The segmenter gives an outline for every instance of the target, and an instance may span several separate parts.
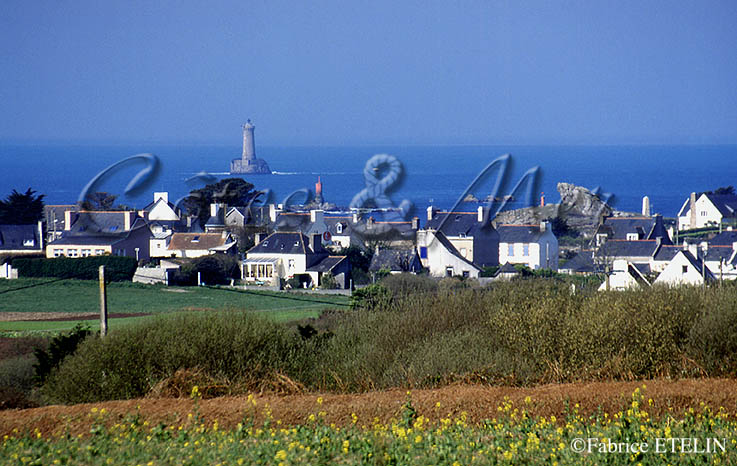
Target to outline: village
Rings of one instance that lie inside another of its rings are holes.
[[[93,210],[77,205],[44,205],[43,218],[32,224],[0,226],[1,278],[18,278],[12,263],[14,257],[77,258],[106,255],[133,257],[139,264],[132,281],[151,284],[184,284],[174,278],[183,265],[204,257],[228,258],[233,266],[221,284],[277,290],[292,289],[356,289],[389,274],[408,273],[476,280],[485,283],[533,274],[552,273],[601,277],[600,290],[620,290],[658,285],[701,285],[737,278],[737,196],[731,188],[687,195],[680,211],[669,218],[650,212],[649,198],[643,198],[642,213],[616,212],[587,189],[560,182],[561,203],[546,205],[543,197],[539,206],[502,212],[495,218],[489,218],[488,209],[482,205],[460,211],[443,211],[429,206],[424,214],[404,221],[387,220],[386,212],[369,209],[339,209],[325,200],[321,180],[315,184],[315,199],[308,205],[298,206],[210,203],[208,212],[188,212],[172,203],[167,192],[153,192],[150,204],[141,209]],[[199,273],[196,284],[219,284],[206,282]]]

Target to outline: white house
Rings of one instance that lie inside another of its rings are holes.
[[[138,215],[149,221],[179,222],[181,218],[179,211],[168,199],[168,192],[155,192],[153,196],[153,202],[146,206]]]
[[[515,225],[505,224],[497,226],[499,237],[499,263],[522,264],[534,270],[539,269],[548,269],[558,271],[558,242],[550,227],[549,222],[542,221],[539,225]]]
[[[696,258],[690,251],[680,250],[673,258],[657,278],[654,283],[674,286],[687,285],[702,285],[705,279],[707,282],[716,280],[711,271],[705,266],[701,258]]]
[[[309,238],[300,232],[275,232],[261,240],[257,235],[257,244],[247,252],[246,260],[242,264],[242,276],[246,282],[258,282],[273,285],[278,285],[280,279],[288,279],[295,276],[310,277],[304,282],[318,287],[322,282],[322,274],[331,273],[341,288],[348,288],[350,283],[350,262],[346,256],[330,255],[328,251],[323,248],[321,236],[316,234]]]
[[[611,290],[620,291],[630,289],[649,288],[650,284],[641,272],[632,264],[623,259],[618,259],[613,262],[612,273],[609,275],[608,280],[601,284],[599,291]]]
[[[438,277],[457,276],[477,278],[482,270],[481,266],[476,264],[462,255],[441,231],[427,230],[421,230],[417,232],[418,242],[424,250],[425,258],[421,257],[422,265],[428,269],[431,276]]]
[[[737,218],[737,195],[727,194],[716,195],[703,193],[699,195],[695,193],[691,193],[690,197],[684,203],[678,214],[678,224],[679,230],[684,230],[708,227],[709,226],[717,226],[723,223],[734,223]]]

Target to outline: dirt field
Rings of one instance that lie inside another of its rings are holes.
[[[588,415],[598,412],[615,413],[627,405],[635,388],[646,385],[645,396],[654,400],[654,406],[646,408],[657,418],[670,413],[677,415],[690,407],[698,409],[701,401],[714,408],[722,406],[732,415],[737,414],[737,380],[713,379],[692,379],[679,381],[657,380],[642,382],[611,382],[576,384],[558,384],[529,388],[493,387],[459,385],[430,390],[416,390],[411,392],[412,403],[419,413],[432,420],[466,411],[470,420],[475,422],[497,416],[496,408],[508,397],[518,406],[536,415],[564,417],[567,407],[579,403],[581,414]],[[32,409],[0,411],[0,435],[11,434],[15,428],[20,432],[30,432],[37,428],[44,435],[63,432],[74,434],[88,434],[93,423],[92,408],[106,408],[106,421],[111,424],[130,414],[140,413],[141,418],[153,425],[162,422],[168,425],[186,423],[188,413],[194,412],[195,405],[192,399],[157,398],[66,406],[52,406]],[[264,408],[268,403],[274,418],[285,424],[304,423],[310,414],[326,411],[326,423],[345,425],[351,422],[351,413],[356,413],[360,424],[371,424],[376,416],[384,423],[396,416],[407,397],[405,390],[386,391],[347,395],[324,394],[278,395],[257,395],[256,422],[262,421]],[[199,401],[199,412],[209,424],[216,420],[222,428],[232,428],[253,410],[245,397],[223,397]],[[320,406],[316,401],[320,396],[325,400]],[[531,397],[532,403],[524,403],[527,396]]]

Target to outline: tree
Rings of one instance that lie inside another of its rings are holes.
[[[82,210],[103,211],[114,210],[115,202],[118,196],[105,192],[95,192],[87,195],[81,206]]]
[[[698,193],[700,194],[715,195],[735,195],[735,189],[732,185],[724,187],[720,187],[713,191],[706,191],[702,193]]]
[[[46,197],[42,194],[37,196],[35,191],[29,188],[26,192],[22,194],[14,190],[4,201],[0,201],[0,224],[33,224],[42,219],[44,208],[43,198]]]
[[[232,206],[250,206],[262,192],[254,191],[254,185],[240,178],[228,178],[195,190],[191,191],[189,195],[183,199],[180,206],[190,214],[197,216],[199,222],[203,228],[210,216],[210,205],[213,203],[222,203]]]

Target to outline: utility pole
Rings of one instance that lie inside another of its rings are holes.
[[[101,265],[99,268],[99,278],[100,300],[100,331],[101,337],[105,337],[107,333],[108,316],[107,309],[106,284],[105,281],[105,266]]]

